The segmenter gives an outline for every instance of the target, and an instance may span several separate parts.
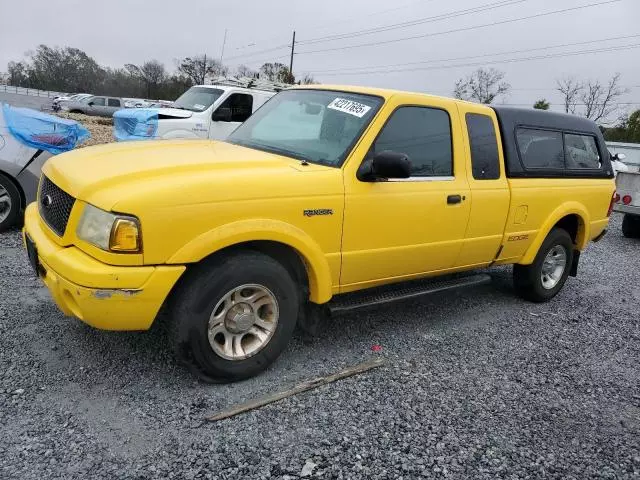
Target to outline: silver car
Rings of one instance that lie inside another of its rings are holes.
[[[118,110],[125,108],[124,102],[121,98],[104,96],[93,96],[74,102],[70,102],[66,105],[62,109],[71,113],[82,113],[88,115],[110,117]]]
[[[9,132],[5,123],[2,109],[0,107],[0,232],[20,223],[25,206],[36,199],[42,164],[53,155],[51,153],[24,145],[14,138]]]

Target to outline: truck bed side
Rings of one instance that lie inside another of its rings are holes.
[[[613,176],[609,154],[602,136],[596,124],[588,120],[570,115],[532,110],[494,107],[500,127],[508,182],[511,193],[511,202],[505,230],[503,249],[497,263],[532,263],[540,246],[550,231],[556,226],[566,229],[572,237],[577,250],[583,250],[588,243],[602,233],[608,223],[608,211],[614,189]],[[599,156],[598,167],[586,168],[580,163],[572,162],[572,142],[583,141],[588,145],[594,145],[592,154]]]

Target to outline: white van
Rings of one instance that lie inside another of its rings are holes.
[[[219,80],[215,84],[194,86],[189,89],[175,101],[172,108],[153,109],[157,116],[157,129],[150,129],[149,137],[160,139],[197,138],[223,140],[250,116],[254,112],[276,93],[290,85],[259,81],[255,79],[237,80]],[[127,133],[140,139],[140,128],[134,130],[136,123],[129,121],[119,121],[118,114],[114,119],[114,127],[121,135],[115,134],[117,139],[127,138]],[[124,111],[119,113],[127,115]]]

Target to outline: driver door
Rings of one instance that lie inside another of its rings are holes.
[[[416,278],[454,267],[461,250],[470,213],[469,188],[466,173],[465,156],[460,124],[455,103],[444,100],[404,95],[391,97],[385,109],[388,119],[370,143],[365,158],[352,158],[345,170],[345,213],[342,248],[341,293],[379,284]],[[377,181],[362,181],[357,178],[357,169],[362,162],[385,150],[408,154],[412,169],[411,177],[406,179],[381,179]]]
[[[229,135],[251,115],[253,107],[253,95],[245,93],[232,93],[213,111],[209,134],[209,138],[215,140],[224,140]]]

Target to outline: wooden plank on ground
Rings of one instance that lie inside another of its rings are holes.
[[[231,407],[204,419],[208,421],[213,422],[232,417],[267,405],[318,387],[343,379],[360,374],[383,365],[384,360],[380,358],[374,360],[362,363],[327,376],[321,377],[301,383],[294,387],[284,391],[278,392]]]

